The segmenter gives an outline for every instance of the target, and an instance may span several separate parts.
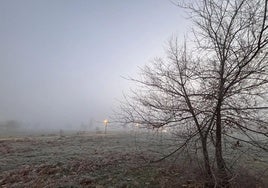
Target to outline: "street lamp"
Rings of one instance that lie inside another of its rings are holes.
[[[138,128],[141,126],[139,125],[141,124],[137,123],[134,125]]]
[[[105,126],[105,135],[107,131],[107,127],[108,123],[109,123],[107,119],[106,118],[103,122]]]

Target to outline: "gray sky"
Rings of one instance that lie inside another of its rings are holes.
[[[116,99],[120,99],[122,92],[127,90],[129,83],[120,76],[134,76],[138,71],[137,67],[143,65],[156,56],[162,56],[164,44],[173,33],[182,38],[187,33],[186,21],[181,10],[168,0],[53,0],[0,0],[0,121],[13,119],[34,125],[51,127],[58,126],[71,126],[78,125],[82,122],[89,122],[91,118],[98,120],[102,120],[111,114],[111,109],[116,107]]]

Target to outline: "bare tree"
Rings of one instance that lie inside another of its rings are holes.
[[[158,58],[141,70],[141,78],[131,80],[138,83],[140,87],[132,92],[131,96],[125,98],[125,102],[121,104],[121,113],[118,117],[125,123],[138,123],[145,126],[158,128],[165,126],[178,127],[184,134],[184,144],[194,139],[198,138],[201,142],[205,172],[212,181],[215,174],[217,176],[215,182],[219,181],[220,185],[228,183],[229,176],[222,146],[224,136],[238,141],[247,143],[267,151],[268,125],[267,116],[264,111],[268,109],[267,95],[268,81],[268,57],[268,29],[267,16],[268,0],[201,0],[178,5],[188,10],[194,23],[195,45],[191,53],[187,48],[186,43],[180,48],[176,37],[170,40],[166,58]],[[214,143],[217,172],[214,174],[207,143]],[[253,135],[262,135],[266,144],[261,142]],[[239,138],[234,132],[244,135]]]
[[[223,159],[222,150],[222,136],[225,130],[231,128],[241,132],[249,138],[252,144],[262,147],[253,138],[248,132],[252,132],[256,134],[261,134],[267,137],[267,122],[264,118],[260,116],[261,110],[267,109],[267,99],[267,54],[268,35],[267,12],[267,0],[250,1],[248,0],[229,0],[225,1],[209,0],[204,0],[186,7],[193,13],[193,20],[197,27],[196,33],[197,39],[200,49],[204,50],[208,56],[205,61],[209,62],[208,72],[208,77],[205,76],[204,83],[205,87],[213,92],[214,96],[214,107],[213,118],[216,124],[212,127],[211,131],[215,132],[215,141],[216,157],[218,169],[222,176],[226,178],[226,167]]]

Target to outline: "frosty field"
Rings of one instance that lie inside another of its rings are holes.
[[[155,187],[154,184],[158,184],[156,176],[159,174],[152,167],[147,165],[149,161],[156,155],[147,150],[153,143],[145,142],[141,139],[149,139],[143,136],[138,138],[130,133],[125,134],[121,133],[106,134],[85,134],[79,135],[73,134],[65,136],[53,135],[46,136],[20,137],[2,138],[0,141],[0,186],[5,187],[142,187]]]
[[[10,137],[0,139],[0,187],[95,187],[99,188],[106,187],[189,187],[202,187],[202,183],[197,180],[200,175],[200,171],[196,170],[194,174],[191,168],[195,168],[188,163],[174,158],[157,163],[149,163],[158,159],[174,149],[175,145],[174,141],[169,140],[169,136],[165,135],[156,135],[155,133],[119,132],[114,132],[106,135],[102,134],[89,133],[79,134],[53,135]],[[187,159],[187,154],[182,156]]]

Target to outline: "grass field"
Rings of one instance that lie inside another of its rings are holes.
[[[42,135],[0,138],[0,187],[7,187],[94,187],[98,188],[107,187],[189,187],[203,187],[203,184],[198,179],[200,176],[200,170],[193,170],[194,166],[187,162],[181,161],[178,159],[187,158],[186,156],[163,161],[160,163],[149,163],[160,158],[165,154],[173,150],[176,144],[166,135],[157,135],[152,133],[122,132],[114,132],[106,135],[101,133],[97,134],[93,133],[58,135]]]

